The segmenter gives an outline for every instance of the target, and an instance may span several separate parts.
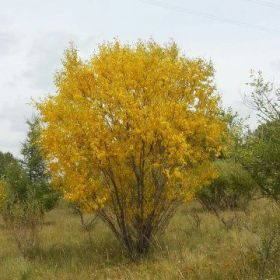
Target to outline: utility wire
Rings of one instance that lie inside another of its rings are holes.
[[[204,18],[233,25],[241,27],[244,27],[254,29],[265,32],[275,32],[279,34],[280,36],[280,29],[276,29],[244,22],[230,19],[217,16],[213,14],[203,12],[195,10],[193,10],[175,5],[163,1],[155,0],[137,0],[140,1],[140,2],[154,6],[160,7],[166,9],[175,11],[181,13],[187,14]]]
[[[241,0],[247,2],[251,2],[262,6],[274,9],[280,9],[280,4],[274,2],[263,0]]]

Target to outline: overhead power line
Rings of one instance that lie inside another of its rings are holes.
[[[279,9],[280,11],[280,4],[278,3],[273,2],[264,0],[241,0],[247,2],[251,2],[262,6],[274,9]]]
[[[280,29],[276,29],[263,26],[235,20],[222,17],[212,14],[195,10],[190,9],[183,7],[171,4],[163,1],[157,0],[137,0],[140,1],[140,2],[166,9],[175,11],[179,13],[189,14],[190,15],[208,19],[211,20],[225,23],[241,27],[244,27],[266,32],[275,32],[279,34],[280,34]]]

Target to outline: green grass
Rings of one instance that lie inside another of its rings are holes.
[[[259,279],[260,256],[261,241],[269,227],[275,210],[270,201],[264,200],[252,202],[247,212],[223,213],[227,220],[235,216],[233,226],[228,230],[213,214],[204,211],[195,203],[188,207],[181,207],[168,227],[166,233],[155,242],[151,251],[147,258],[134,263],[129,261],[112,234],[99,220],[91,232],[91,243],[87,234],[82,230],[79,219],[66,206],[61,206],[51,212],[46,216],[45,223],[41,235],[41,247],[33,261],[25,260],[20,254],[12,239],[4,228],[3,223],[0,223],[0,280],[56,279],[63,280],[116,279],[202,279],[210,280],[229,279]],[[268,260],[266,279],[280,279],[279,258]]]

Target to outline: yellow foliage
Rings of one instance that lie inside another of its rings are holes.
[[[82,61],[73,47],[65,52],[62,70],[56,76],[57,94],[49,97],[38,104],[43,124],[41,143],[47,157],[54,180],[62,187],[66,198],[80,202],[86,210],[104,209],[114,212],[124,212],[131,224],[137,215],[144,219],[152,215],[160,215],[170,202],[190,201],[197,189],[210,182],[217,176],[209,161],[220,154],[225,125],[219,116],[219,97],[216,93],[213,81],[213,66],[201,59],[190,59],[181,55],[175,43],[163,47],[152,41],[144,42],[140,41],[134,45],[122,45],[117,41],[100,45],[98,51],[87,61]]]

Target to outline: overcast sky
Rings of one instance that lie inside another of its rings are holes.
[[[192,57],[202,57],[213,60],[216,71],[216,80],[218,89],[222,96],[224,104],[232,107],[244,116],[250,113],[242,101],[242,96],[247,90],[245,83],[249,81],[250,69],[262,70],[267,78],[276,82],[280,80],[280,0],[199,0],[193,1],[179,0],[46,0],[0,0],[0,151],[9,151],[19,156],[20,146],[25,136],[27,128],[25,122],[35,112],[30,104],[31,98],[37,99],[49,93],[54,93],[53,80],[54,73],[60,68],[60,60],[65,49],[70,41],[74,42],[83,58],[88,58],[99,43],[105,40],[111,40],[116,37],[122,41],[135,42],[138,38],[145,39],[152,38],[161,43],[174,40],[186,55]]]

